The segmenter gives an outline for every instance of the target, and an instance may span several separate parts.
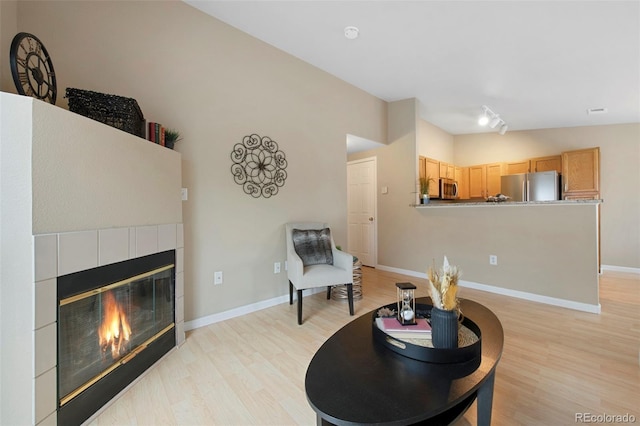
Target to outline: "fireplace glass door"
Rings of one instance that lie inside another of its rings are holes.
[[[58,391],[61,406],[123,364],[128,362],[157,338],[174,327],[174,305],[173,264],[118,281],[59,300],[58,325]]]

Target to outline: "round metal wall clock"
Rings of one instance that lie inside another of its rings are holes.
[[[12,42],[10,50],[10,65],[14,83],[19,94],[29,96],[55,104],[57,92],[56,79],[52,61],[46,49],[40,40],[35,36],[29,33],[21,32],[16,35]]]

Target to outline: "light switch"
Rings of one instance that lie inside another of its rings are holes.
[[[186,201],[188,198],[188,189],[186,188],[182,188],[181,191],[181,196],[183,201]]]
[[[388,187],[386,186],[382,186],[381,189],[381,193],[383,194],[387,194],[388,192]]]

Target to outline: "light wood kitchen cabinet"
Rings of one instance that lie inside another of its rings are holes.
[[[524,161],[516,162],[512,162],[506,163],[505,168],[505,174],[509,175],[511,174],[528,173],[530,170],[530,163],[529,159]]]
[[[430,182],[429,191],[429,197],[439,197],[439,161],[427,157],[419,156],[419,167],[420,177],[428,177],[434,180]]]
[[[562,172],[562,155],[555,155],[553,156],[542,157],[534,158],[530,159],[530,171],[532,172],[557,171],[560,175]]]
[[[600,199],[599,186],[599,148],[591,148],[572,151],[562,152],[562,171],[563,199],[569,200],[584,199]]]
[[[469,198],[484,198],[486,189],[486,165],[478,165],[474,166],[469,166]]]
[[[566,194],[566,192],[563,198],[565,200],[597,200],[600,198],[599,194],[595,193],[573,194]]]
[[[458,199],[470,199],[469,184],[469,167],[458,167],[456,166],[454,170],[454,178],[458,184]]]
[[[493,196],[501,192],[501,177],[504,173],[505,169],[504,163],[493,163],[486,165],[486,189],[485,196]]]
[[[454,179],[455,175],[455,166],[444,162],[440,162],[439,165],[439,177],[441,178],[445,178]]]
[[[501,192],[501,177],[504,173],[505,175],[506,167],[505,163],[493,163],[489,164],[479,165],[469,167],[469,194],[470,198],[486,198],[489,196],[495,195]]]

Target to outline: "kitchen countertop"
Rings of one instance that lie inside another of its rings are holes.
[[[573,205],[596,204],[604,203],[602,199],[594,200],[565,200],[543,201],[529,201],[531,202],[517,201],[490,202],[477,199],[475,200],[445,200],[433,199],[427,204],[411,204],[410,206],[417,208],[429,208],[474,207],[512,206],[538,206],[561,205]]]

